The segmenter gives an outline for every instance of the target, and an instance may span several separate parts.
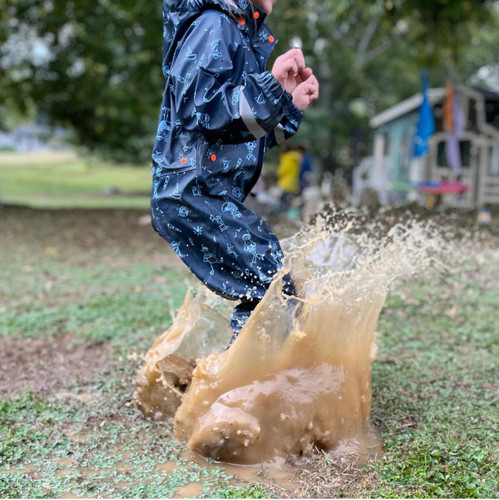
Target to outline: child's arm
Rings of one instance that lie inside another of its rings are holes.
[[[176,111],[185,129],[199,131],[211,142],[222,141],[226,143],[248,142],[265,136],[274,130],[280,123],[284,123],[289,133],[296,131],[301,120],[303,113],[292,104],[292,97],[273,76],[270,72],[245,74],[245,68],[248,48],[236,24],[218,11],[208,10],[203,13],[188,30],[174,60],[170,74],[176,101]]]
[[[293,102],[294,106],[303,112],[308,107],[311,102],[319,97],[319,84],[315,76],[312,73],[308,78],[296,87],[292,94]],[[291,120],[285,118],[274,130],[265,137],[265,151],[277,145],[280,145],[297,131],[299,123],[295,123]]]

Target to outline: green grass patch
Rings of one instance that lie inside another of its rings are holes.
[[[214,498],[228,499],[235,498],[248,498],[253,499],[272,498],[276,498],[269,495],[269,492],[260,486],[255,485],[248,487],[226,487],[218,489],[214,493]]]
[[[493,305],[499,302],[499,293],[476,281],[468,281],[466,272],[432,283],[414,282],[409,289],[412,298],[422,297],[418,305],[395,296],[389,299],[385,310],[391,313],[382,315],[378,327],[384,334],[381,344],[380,360],[373,364],[373,421],[380,428],[384,446],[384,455],[373,467],[379,479],[371,495],[378,497],[471,498],[489,498],[498,496],[499,458],[497,444],[499,440],[499,423],[497,399],[497,372],[499,319]],[[494,277],[499,275],[496,262],[494,267],[489,270]],[[444,304],[447,291],[449,304]]]
[[[176,267],[162,271],[158,283],[158,266],[142,264],[112,269],[104,266],[80,267],[55,263],[44,265],[40,271],[42,279],[33,280],[33,276],[17,279],[22,273],[15,273],[15,265],[8,275],[12,280],[10,286],[6,286],[5,292],[11,304],[0,316],[0,335],[18,338],[35,337],[39,339],[49,339],[61,335],[73,335],[82,341],[109,342],[116,347],[121,346],[126,352],[132,344],[138,349],[146,349],[150,344],[153,335],[166,328],[171,321],[170,311],[181,306],[186,290],[186,276],[183,269]],[[43,279],[43,275],[57,277],[48,295],[44,293],[47,278]],[[26,288],[30,279],[32,284],[30,294],[26,297]],[[36,302],[31,299],[38,296]]]
[[[41,156],[39,161],[35,162],[30,156],[26,156],[23,162],[23,154],[15,155],[11,154],[4,156],[0,153],[0,194],[2,203],[23,205],[41,208],[148,208],[151,183],[150,166],[138,167],[122,165],[114,165],[82,158],[73,158],[67,155],[60,157],[56,154]]]
[[[222,482],[230,481],[232,477],[225,474],[222,468],[214,466],[204,467],[182,458],[183,445],[171,439],[172,426],[147,421],[139,417],[134,409],[123,404],[126,390],[125,384],[117,378],[111,378],[109,384],[95,385],[94,390],[101,391],[106,402],[100,404],[97,408],[69,401],[59,402],[52,400],[45,401],[30,394],[25,394],[12,401],[4,401],[0,407],[0,429],[4,437],[0,449],[0,497],[5,498],[53,498],[69,494],[84,497],[148,498],[172,497],[178,489],[194,482],[201,482],[204,496],[212,497],[211,491]],[[164,470],[160,465],[166,463],[174,465]]]

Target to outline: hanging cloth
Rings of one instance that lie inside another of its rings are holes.
[[[455,86],[453,82],[449,81],[446,86],[446,96],[444,106],[444,127],[447,134],[446,147],[446,154],[448,165],[455,173],[461,173],[462,169],[462,160],[460,148],[460,140],[466,129],[466,122],[459,97]]]
[[[421,157],[427,154],[429,146],[429,138],[435,133],[435,121],[432,107],[429,100],[428,91],[429,84],[427,75],[425,71],[421,72],[422,86],[422,90],[423,100],[419,112],[419,117],[416,136],[415,138],[414,155],[417,158]]]

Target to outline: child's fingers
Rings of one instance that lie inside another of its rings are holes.
[[[283,54],[285,56],[295,60],[298,67],[298,71],[300,71],[305,68],[305,61],[303,53],[301,50],[302,49],[294,48]]]
[[[282,69],[285,74],[285,76],[296,75],[298,72],[298,67],[296,61],[292,59],[289,59],[283,64]]]
[[[305,61],[304,56],[301,50],[297,48],[293,48],[277,58],[276,61],[282,61],[282,62],[290,60],[294,60],[298,68],[298,72],[305,68]]]
[[[313,70],[310,68],[305,68],[301,70],[298,75],[298,82],[301,83],[305,81],[313,75]]]
[[[303,53],[300,49],[292,49],[294,52],[294,58],[297,64],[298,68],[298,72],[302,71],[305,67],[305,59]]]
[[[317,99],[319,95],[319,84],[315,76],[311,76],[305,83],[307,83],[307,92],[311,99]]]
[[[318,99],[319,95],[319,85],[316,77],[312,75],[304,82],[297,86],[293,94],[293,101],[298,108],[304,110],[308,105],[312,101]]]
[[[291,58],[284,58],[282,59],[278,58],[275,63],[274,67],[278,72],[289,73],[297,74],[300,70],[298,64],[295,59]]]
[[[318,86],[313,86],[309,91],[309,98],[310,100],[314,100],[318,99],[319,95],[319,91]]]
[[[307,83],[314,85],[318,88],[319,87],[319,83],[315,75],[311,75],[309,79],[307,79]]]
[[[296,87],[295,92],[299,92],[309,94],[312,92],[316,92],[318,93],[319,84],[315,76],[312,74],[309,78]]]

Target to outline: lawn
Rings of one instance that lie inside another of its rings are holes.
[[[148,207],[151,184],[151,171],[149,166],[118,166],[86,157],[79,157],[72,153],[35,153],[19,154],[0,152],[0,201],[5,204],[18,204],[41,208],[45,207],[56,208],[142,208]]]
[[[497,498],[499,470],[498,354],[499,326],[499,262],[497,227],[478,229],[484,235],[466,260],[450,273],[421,276],[395,287],[386,304],[377,327],[382,337],[377,361],[373,365],[373,398],[372,421],[383,442],[383,454],[364,465],[354,465],[321,453],[308,462],[279,473],[265,468],[237,468],[207,461],[189,452],[173,438],[172,425],[148,421],[131,406],[132,383],[142,354],[171,321],[171,311],[180,306],[192,277],[176,256],[143,221],[148,209],[50,210],[6,206],[0,209],[2,236],[0,242],[0,436],[0,497],[207,497],[211,498],[394,497]],[[474,219],[466,214],[449,224],[473,228]]]

